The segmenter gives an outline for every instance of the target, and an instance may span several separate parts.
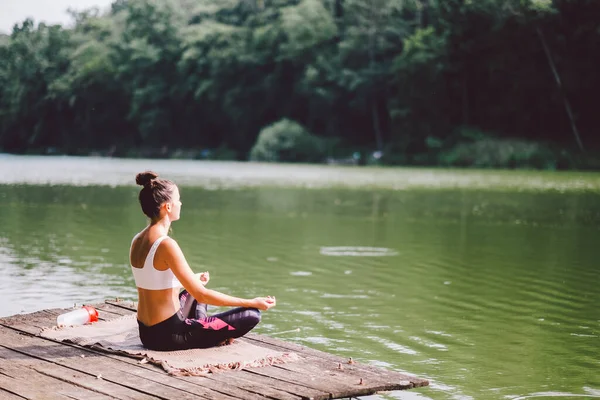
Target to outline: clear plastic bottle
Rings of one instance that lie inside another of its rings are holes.
[[[62,314],[57,317],[57,325],[60,326],[82,325],[90,322],[94,322],[98,321],[98,313],[96,309],[90,306],[83,306],[82,308],[78,309]]]

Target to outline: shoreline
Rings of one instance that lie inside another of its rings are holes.
[[[0,184],[68,185],[83,186],[95,185],[124,186],[133,186],[133,174],[143,170],[151,169],[171,178],[180,184],[211,189],[233,189],[263,187],[318,189],[334,188],[395,190],[434,189],[548,191],[600,191],[600,173],[595,171],[553,171],[428,167],[368,166],[362,167],[318,164],[264,163],[236,161],[154,159],[141,159],[75,156],[28,156],[10,155],[0,153],[0,169],[7,172],[0,177]]]

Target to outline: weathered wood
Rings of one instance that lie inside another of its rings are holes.
[[[382,387],[375,387],[369,386],[364,383],[360,385],[360,379],[354,382],[350,382],[346,379],[328,373],[323,371],[319,374],[307,373],[302,365],[294,369],[284,369],[277,366],[267,372],[259,369],[252,370],[253,373],[260,375],[267,375],[293,385],[303,385],[307,388],[329,392],[330,398],[343,398],[352,397],[375,394],[377,391],[384,390]]]
[[[228,378],[224,380],[220,375],[210,375],[205,378],[207,381],[201,383],[205,387],[210,388],[221,393],[224,393],[241,398],[253,398],[257,396],[264,399],[263,395],[270,398],[279,399],[290,399],[290,394],[284,390],[271,379],[258,379],[246,371],[238,371],[234,374],[226,374]],[[32,328],[27,323],[27,318],[19,317],[11,320],[11,325],[13,329],[18,329],[23,332],[34,334],[38,332],[40,328]],[[37,318],[37,324],[43,326],[52,326],[57,315],[64,310],[55,310],[55,312],[49,312]],[[137,368],[146,368],[156,370],[151,365],[142,366],[134,360],[128,357],[107,353],[106,357],[117,359],[124,362],[132,364]],[[100,304],[97,308],[102,319],[109,319],[118,317],[118,314],[109,314],[105,313],[107,308]],[[316,399],[325,398],[329,398],[329,394],[324,392],[316,391],[310,391],[311,397]],[[118,308],[122,315],[133,313],[131,309]],[[265,390],[257,390],[257,385],[269,384],[272,386]],[[190,379],[197,384],[198,379],[194,378],[179,377],[169,379],[183,380]],[[293,394],[304,388],[298,387],[296,388],[291,388]],[[288,384],[284,389],[290,389]],[[71,344],[64,344],[70,346],[76,346]],[[301,395],[294,398],[301,398]]]
[[[121,399],[132,399],[139,398],[144,399],[167,398],[165,397],[155,396],[148,392],[144,392],[143,383],[141,390],[137,389],[127,377],[103,366],[101,358],[90,358],[84,359],[79,356],[83,354],[64,353],[65,349],[61,346],[28,336],[22,335],[18,342],[13,334],[0,330],[0,348],[3,352],[12,351],[22,357],[27,355],[32,361],[32,367],[50,374],[54,372],[56,378],[84,387]]]
[[[3,365],[0,368],[0,387],[13,393],[23,398],[34,399],[48,398],[50,392],[53,397],[61,399],[96,400],[105,400],[110,399],[110,397],[79,386],[72,385],[54,377],[43,371],[17,364],[14,359],[6,359],[6,354],[1,354],[0,359]],[[0,392],[0,398],[4,398],[2,392]]]
[[[404,374],[399,372],[391,371],[361,363],[356,362],[353,360],[351,364],[347,364],[350,358],[345,358],[297,344],[276,339],[268,336],[250,333],[243,337],[255,345],[272,348],[275,350],[285,352],[296,352],[304,357],[311,356],[311,360],[330,360],[333,366],[343,365],[345,370],[359,370],[364,374],[368,376],[375,376],[380,377],[385,376],[387,380],[402,382],[410,382],[410,384],[403,384],[402,390],[414,387],[420,387],[429,385],[427,380]],[[107,303],[132,312],[136,311],[134,302],[114,301],[107,300]]]
[[[170,382],[178,382],[176,386],[185,385],[185,383],[177,381],[187,381],[195,385],[199,384],[204,388],[210,389],[222,398],[229,396],[237,398],[252,399],[263,399],[267,397],[279,399],[290,399],[289,394],[276,388],[270,388],[266,394],[263,390],[257,390],[257,379],[239,379],[238,375],[250,375],[245,371],[239,371],[243,373],[227,374],[232,379],[224,380],[221,377],[215,378],[211,375],[205,378],[187,377],[167,377],[162,370],[158,370],[152,366],[140,364],[132,358],[108,353],[97,352],[91,349],[84,348],[84,350],[91,353],[96,353],[104,355],[108,358],[115,359],[130,365],[128,372],[136,374],[141,374],[140,368],[150,370],[154,373],[158,372],[162,378]],[[33,328],[27,324],[27,318],[20,317],[11,319],[11,328],[26,333],[34,334],[39,332],[39,328]],[[43,326],[52,326],[57,315],[65,310],[56,310],[56,312],[45,313],[37,318],[37,324]],[[110,319],[111,315],[104,313],[104,307],[98,305],[99,315],[104,315],[104,319]],[[75,348],[79,348],[79,346],[66,343],[60,343],[63,345]],[[328,394],[320,392],[321,397],[328,398]],[[126,313],[130,313],[133,311],[122,309]],[[196,394],[208,395],[206,392]],[[119,317],[115,313],[114,318]],[[204,380],[199,383],[199,379]],[[193,393],[196,390],[191,389]]]
[[[386,370],[355,362],[347,363],[351,360],[291,343],[285,342],[262,335],[250,334],[245,337],[255,345],[272,348],[278,351],[292,351],[302,355],[306,362],[281,365],[269,370],[269,376],[277,376],[278,381],[284,382],[288,386],[302,386],[317,392],[314,396],[320,398],[318,392],[328,391],[333,398],[372,394],[378,391],[403,390],[427,385],[428,381],[396,372]],[[131,303],[113,301],[108,301],[108,303],[133,312],[135,305]],[[251,370],[258,375],[262,375],[261,370]],[[277,368],[285,370],[285,372],[277,371]]]
[[[114,389],[111,383],[61,366],[50,362],[25,356],[21,353],[9,349],[5,347],[0,347],[0,360],[2,360],[1,375],[12,378],[12,382],[0,379],[0,386],[10,390],[17,393],[27,398],[48,398],[49,393],[58,393],[61,397],[82,399],[95,398],[113,398],[132,399],[136,395],[136,391],[129,391],[128,396],[125,392]]]
[[[297,353],[302,361],[264,368],[254,368],[217,374],[210,374],[205,377],[172,377],[153,365],[140,363],[133,358],[67,343],[59,342],[37,336],[42,328],[56,325],[56,315],[68,310],[53,309],[25,315],[19,315],[0,319],[0,360],[3,354],[18,354],[20,358],[4,358],[17,368],[27,368],[54,384],[72,385],[91,392],[98,396],[110,396],[116,398],[141,398],[226,399],[231,398],[289,400],[352,397],[373,394],[379,391],[397,390],[427,385],[427,381],[400,373],[354,362],[348,363],[349,359],[261,335],[251,334],[239,340],[280,351]],[[136,311],[135,303],[115,300],[96,305],[101,320],[110,320]],[[0,368],[0,398],[6,393],[11,398],[32,398],[14,391],[14,377],[3,376]],[[105,386],[92,385],[88,382],[92,379],[101,383]],[[82,376],[86,381],[88,386],[81,385]],[[91,400],[94,396],[84,396],[86,400]]]
[[[28,399],[25,397],[21,396],[9,391],[6,390],[8,389],[3,389],[0,385],[0,399],[5,400],[19,400]]]
[[[333,379],[325,385],[332,388],[334,384],[339,385],[341,378],[343,386],[350,386],[354,385],[367,386],[366,381],[370,387],[382,387],[377,390],[401,390],[428,385],[428,381],[397,372],[383,370],[379,368],[353,361],[349,363],[350,359],[319,351],[303,346],[262,335],[248,334],[243,338],[256,345],[272,348],[277,351],[290,352],[295,352],[302,355],[307,362],[278,366],[278,368],[297,368],[300,364],[300,370],[294,371],[305,377],[319,376],[326,371]],[[133,312],[135,305],[129,302],[108,301],[108,303]],[[313,379],[305,379],[301,382],[308,386]],[[308,366],[317,366],[316,369]]]
[[[259,394],[269,398],[287,400],[297,400],[302,398],[323,399],[330,399],[330,394],[326,391],[316,390],[305,386],[301,386],[275,379],[268,376],[264,376],[253,374],[245,370],[227,374],[214,374],[208,375],[205,379],[219,383],[208,382],[207,385],[217,387],[221,385],[226,385],[229,387],[235,387],[252,393]],[[99,313],[100,319],[107,320],[121,316],[130,314],[136,311],[130,303],[107,300],[105,304],[96,306]],[[300,396],[296,393],[304,393]]]
[[[109,319],[133,313],[135,311],[125,309],[108,304],[100,304],[96,306],[99,313],[99,318]]]
[[[232,384],[249,391],[260,393],[267,397],[272,399],[291,400],[296,400],[309,398],[317,400],[330,398],[329,393],[297,385],[292,385],[280,380],[267,376],[256,375],[249,369],[244,371],[238,371],[233,374],[214,374],[209,378],[228,384]]]
[[[329,362],[329,368],[334,368],[341,366],[344,370],[355,371],[359,370],[365,377],[376,377],[383,378],[390,382],[410,382],[410,385],[406,384],[402,384],[402,389],[417,387],[428,386],[427,380],[408,375],[398,372],[385,370],[366,364],[356,362],[350,358],[346,358],[316,350],[308,347],[275,339],[264,335],[248,334],[244,338],[254,344],[272,348],[279,351],[290,351],[300,353],[306,358],[316,362],[320,360]]]
[[[41,399],[45,399],[49,398],[48,394],[41,389],[28,385],[23,381],[17,380],[0,375],[0,399],[4,392],[8,392],[9,393],[17,396],[22,399],[31,399],[36,400]],[[68,397],[58,392],[54,398],[61,399],[68,399]]]
[[[74,345],[67,345],[42,338],[25,335],[19,337],[5,328],[0,328],[0,347],[11,350],[40,361],[44,361],[67,368],[75,372],[89,376],[95,379],[100,376],[102,382],[108,382],[114,385],[108,394],[117,397],[118,394],[122,394],[124,398],[155,398],[170,399],[175,398],[188,399],[207,398],[211,399],[226,398],[236,398],[225,393],[218,392],[193,384],[178,384],[162,371],[155,368],[140,368],[136,365],[105,357],[103,353],[96,352]]]
[[[264,346],[280,351],[294,351],[302,355],[305,362],[301,363],[293,363],[275,366],[280,369],[287,370],[283,374],[293,378],[301,377],[302,382],[308,382],[317,381],[328,387],[333,396],[346,398],[349,389],[358,395],[364,395],[371,391],[403,390],[427,385],[427,380],[411,377],[397,372],[381,370],[371,366],[359,363],[347,358],[343,358],[314,350],[309,351],[302,346],[286,343],[285,347],[280,345],[281,341],[277,341],[268,344],[261,340],[256,341],[256,334],[252,338],[244,339],[256,344],[260,341]],[[259,339],[263,339],[265,336],[258,336]],[[272,341],[268,337],[266,341]]]
[[[295,387],[268,377],[257,376],[243,370],[228,374],[213,374],[201,378],[207,380],[201,384],[208,388],[242,398],[253,398],[257,395],[261,398],[286,399],[291,400],[303,398],[302,396],[292,394],[302,392],[311,398],[318,399],[327,399],[331,396],[326,392],[313,390],[303,387]],[[106,356],[110,358],[114,358],[124,362],[132,364],[137,368],[147,368],[155,370],[151,365],[142,366],[130,357],[116,355],[112,353],[107,353]],[[56,316],[51,313],[46,313],[42,320],[38,320],[38,325],[51,326]],[[26,323],[14,323],[12,327],[18,329],[34,334],[38,331],[38,328],[31,329]],[[113,315],[103,314],[104,308],[99,305],[98,310],[103,319],[110,319],[120,316],[116,314]],[[170,379],[191,380],[196,383],[198,382],[197,378],[179,377]],[[123,315],[133,313],[128,309],[121,309]],[[62,310],[57,310],[56,314],[62,313]],[[64,344],[71,346],[78,346],[70,344]]]
[[[137,311],[137,304],[133,302],[116,299],[117,300],[106,300],[105,303],[110,305],[130,311]]]
[[[379,368],[355,362],[349,358],[345,358],[306,347],[272,338],[264,335],[249,334],[244,337],[255,345],[272,348],[278,351],[291,351],[302,355],[306,362],[289,364],[274,367],[287,370],[288,374],[284,374],[287,380],[286,384],[300,385],[321,391],[328,388],[332,397],[347,397],[349,388],[356,395],[363,395],[370,394],[379,391],[402,390],[429,385],[427,380],[418,378],[397,372],[384,370]],[[106,301],[112,305],[135,312],[135,304],[131,302],[115,301]],[[261,370],[251,370],[256,374],[261,374]],[[269,376],[280,375],[278,371]],[[279,377],[282,382],[284,378]]]

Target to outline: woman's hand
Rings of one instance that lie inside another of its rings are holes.
[[[202,285],[207,286],[205,285],[209,282],[209,278],[210,280],[209,272],[203,272],[201,273],[195,274],[198,278],[202,284]]]
[[[252,300],[253,306],[255,308],[265,311],[275,306],[276,304],[276,300],[274,296],[269,296],[265,297],[258,297]]]

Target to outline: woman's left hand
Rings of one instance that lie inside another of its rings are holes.
[[[198,274],[200,281],[203,285],[205,285],[209,282],[210,276],[209,277],[209,272],[203,272],[199,274]]]

